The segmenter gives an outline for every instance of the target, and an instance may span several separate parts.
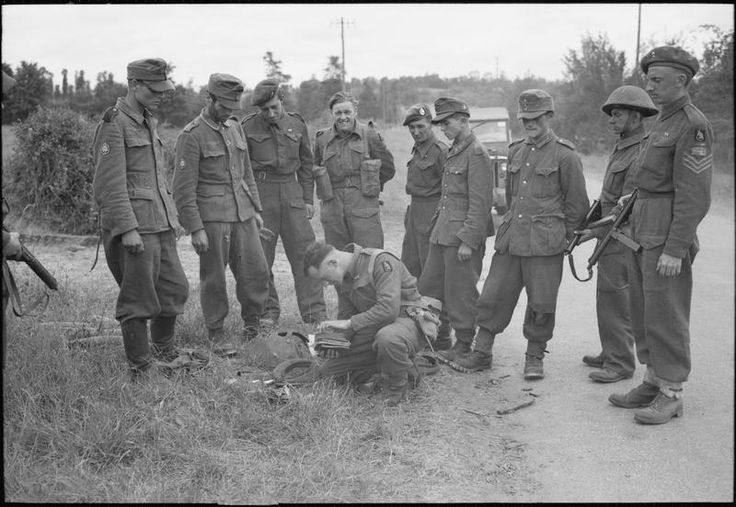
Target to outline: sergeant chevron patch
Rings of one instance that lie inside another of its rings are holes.
[[[685,153],[683,157],[683,166],[687,168],[696,174],[703,172],[703,171],[712,167],[712,155],[709,155],[703,158],[697,158]]]

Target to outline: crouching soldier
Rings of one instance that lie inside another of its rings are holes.
[[[408,390],[409,372],[415,368],[414,357],[427,345],[427,339],[413,316],[418,308],[420,313],[438,311],[439,301],[422,298],[416,288],[416,279],[396,256],[381,249],[363,248],[354,244],[348,245],[345,250],[338,250],[330,244],[314,242],[307,248],[304,258],[304,271],[306,275],[335,286],[338,293],[338,320],[329,320],[322,323],[322,328],[343,331],[350,342],[349,350],[338,357],[329,357],[320,367],[320,376],[349,376],[354,383],[367,380],[377,370],[382,374],[387,394],[386,399],[387,405],[395,405],[402,401]],[[436,336],[436,329],[425,334]]]

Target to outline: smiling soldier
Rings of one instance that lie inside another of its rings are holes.
[[[317,131],[314,150],[315,171],[320,173],[329,180],[321,193],[322,202],[320,214],[326,242],[341,250],[351,242],[365,247],[383,248],[384,240],[379,205],[379,195],[387,181],[394,177],[395,170],[393,156],[370,121],[367,125],[357,120],[357,101],[352,95],[338,91],[329,99],[328,106],[332,115],[333,126]]]
[[[509,175],[506,181],[506,196],[510,206],[499,227],[491,266],[478,302],[478,331],[475,337],[475,349],[469,354],[458,358],[450,365],[464,372],[477,371],[491,367],[494,336],[503,331],[510,322],[522,288],[526,287],[528,300],[523,327],[524,336],[528,340],[523,378],[531,380],[544,378],[543,359],[547,343],[553,336],[557,296],[563,268],[563,252],[568,241],[584,219],[589,206],[581,162],[571,143],[556,136],[550,126],[554,110],[552,97],[544,90],[530,89],[520,93],[517,117],[522,121],[527,138],[511,143],[509,151]]]

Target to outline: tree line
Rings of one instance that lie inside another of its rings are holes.
[[[611,44],[605,33],[583,36],[580,47],[563,54],[564,78],[552,81],[532,75],[510,79],[504,75],[473,73],[466,76],[444,78],[435,73],[418,76],[352,78],[344,87],[359,99],[359,116],[386,125],[401,123],[405,111],[412,104],[423,102],[431,105],[439,96],[453,96],[466,101],[471,107],[504,106],[513,114],[517,107],[517,98],[522,89],[542,88],[554,95],[556,111],[556,132],[574,141],[583,152],[600,150],[610,138],[600,107],[614,88],[624,84],[643,85],[643,77],[636,64],[628,73],[625,55]],[[116,80],[111,72],[98,73],[93,87],[82,69],[71,76],[66,68],[62,72],[62,84],[54,86],[51,73],[35,62],[22,61],[15,69],[3,62],[2,69],[20,83],[4,98],[3,125],[24,119],[40,106],[60,106],[69,108],[95,119],[120,96],[126,95],[126,84]],[[697,55],[702,68],[690,89],[692,100],[710,119],[723,141],[733,144],[733,30],[726,33],[714,26],[704,25],[701,29],[710,37],[702,55]],[[290,75],[282,71],[282,62],[269,50],[264,56],[265,76],[280,79],[286,92],[286,108],[299,112],[310,124],[321,126],[330,121],[326,105],[331,94],[343,88],[340,58],[330,55],[319,79],[315,76],[298,84],[292,84]],[[185,84],[175,83],[176,90],[169,94],[158,113],[163,123],[180,128],[197,115],[206,102],[206,85],[195,89],[191,81]],[[248,99],[253,88],[246,88],[242,115],[254,111]],[[512,121],[513,134],[522,136],[520,126]],[[651,42],[642,49],[641,54],[658,45]],[[663,43],[684,46],[679,40],[670,40]]]

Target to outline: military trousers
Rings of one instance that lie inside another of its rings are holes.
[[[682,259],[681,272],[676,276],[662,276],[657,273],[656,266],[665,245],[663,245],[652,249],[643,249],[636,253],[629,251],[630,295],[631,321],[639,362],[652,369],[660,383],[677,384],[687,381],[691,368],[689,323],[692,289],[692,268],[689,254]]]
[[[257,326],[268,296],[269,271],[259,236],[255,217],[242,222],[204,222],[204,229],[208,237],[209,249],[200,255],[200,299],[206,327],[211,331],[222,328],[229,309],[226,281],[226,268],[228,264],[235,279],[236,287],[236,296],[241,306],[241,316],[245,325]]]
[[[345,187],[341,188],[333,188],[334,198],[321,203],[320,219],[323,226],[325,237],[325,242],[340,250],[350,243],[355,243],[366,248],[383,248],[384,240],[378,198],[363,196],[359,188],[353,187]]]
[[[414,364],[413,360],[417,352],[423,350],[426,345],[426,340],[414,321],[404,314],[391,323],[384,326],[371,326],[357,331],[351,341],[351,349],[341,357],[325,361],[320,368],[321,376],[334,376],[340,378],[346,378],[352,383],[365,382],[373,373],[380,372],[389,382],[398,383],[405,379],[407,374]]]
[[[623,244],[613,244],[608,247],[608,251],[599,258],[597,272],[596,305],[598,329],[602,349],[603,367],[629,377],[633,375],[635,368],[634,339],[631,323],[629,293],[628,259]]]
[[[477,304],[477,324],[485,334],[495,335],[501,333],[508,326],[519,298],[522,288],[526,288],[526,292],[528,301],[523,324],[523,333],[530,346],[534,345],[538,350],[544,350],[544,344],[552,338],[555,321],[556,302],[563,269],[563,255],[524,257],[496,252],[493,256],[490,269]]]
[[[404,221],[405,231],[402,245],[401,260],[412,275],[419,279],[425,264],[429,251],[430,237],[433,223],[432,219],[440,197],[440,195],[428,197],[422,197],[412,196],[411,203],[407,208]]]
[[[102,238],[107,264],[120,289],[116,305],[115,318],[122,323],[131,319],[151,319],[159,316],[164,317],[175,316],[183,313],[185,304],[188,298],[189,285],[177,252],[175,232],[171,229],[162,233],[140,234],[144,249],[138,253],[131,253],[122,246],[122,235],[113,236],[109,230],[102,230]]]
[[[418,282],[417,287],[420,294],[438,299],[443,302],[443,309],[446,313],[451,326],[456,332],[456,337],[461,335],[472,339],[475,330],[476,306],[479,296],[477,285],[482,269],[482,262],[485,252],[485,242],[476,249],[472,250],[471,258],[466,261],[459,261],[457,256],[458,246],[447,246],[434,243],[430,243],[429,251],[424,268]]]
[[[275,234],[272,238],[262,240],[262,245],[269,269],[269,295],[262,316],[277,320],[280,315],[280,304],[272,270],[275,257],[277,240],[281,237],[283,246],[291,267],[298,306],[303,322],[323,320],[325,316],[325,304],[321,282],[304,275],[303,268],[303,257],[307,246],[316,239],[307,215],[305,202],[302,196],[302,186],[295,180],[287,182],[276,182],[256,180],[263,208],[262,215],[265,227]]]

